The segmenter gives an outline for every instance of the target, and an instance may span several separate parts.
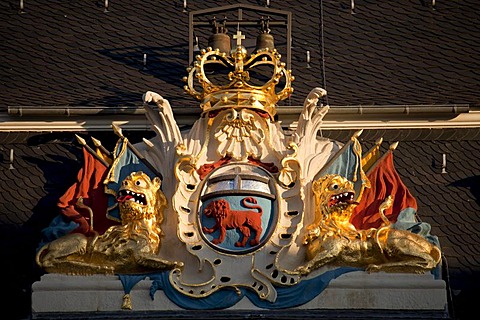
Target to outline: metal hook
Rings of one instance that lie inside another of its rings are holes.
[[[144,53],[143,56],[143,69],[144,71],[147,67],[147,53]]]
[[[19,5],[19,12],[20,14],[25,13],[24,8],[24,1],[22,0],[20,0]]]
[[[446,168],[447,164],[446,155],[447,154],[443,153],[442,160],[442,172],[440,173],[444,174],[447,173]]]
[[[9,158],[10,162],[9,169],[12,170],[10,169],[15,169],[13,165],[14,159],[14,149],[10,149],[10,160]]]

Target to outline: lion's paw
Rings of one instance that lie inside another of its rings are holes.
[[[379,272],[381,270],[381,266],[379,265],[373,264],[371,264],[367,266],[366,271],[370,273],[371,272]]]
[[[299,274],[301,275],[305,275],[310,273],[311,271],[309,266],[307,265],[298,267],[294,270],[294,272]]]
[[[244,247],[247,245],[245,243],[238,241],[240,242],[236,242],[235,245],[235,247]]]

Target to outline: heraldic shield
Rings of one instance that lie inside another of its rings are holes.
[[[252,252],[264,245],[271,236],[278,220],[276,205],[276,192],[271,175],[260,166],[231,164],[217,169],[206,178],[203,186],[199,203],[198,220],[202,236],[207,243],[215,250],[235,254],[244,254]]]

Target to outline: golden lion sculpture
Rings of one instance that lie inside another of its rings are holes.
[[[313,183],[313,191],[315,199],[315,222],[308,226],[304,241],[308,263],[295,270],[302,274],[306,274],[328,263],[333,265],[344,266],[362,267],[369,271],[423,273],[436,267],[441,259],[441,252],[439,248],[428,241],[423,237],[405,230],[393,229],[383,212],[393,204],[392,196],[388,197],[379,208],[379,212],[385,222],[379,229],[357,230],[349,221],[353,210],[357,204],[353,199],[355,195],[352,182],[341,176],[331,174],[323,177]]]
[[[66,235],[47,244],[40,249],[36,256],[37,264],[46,271],[52,273],[81,274],[105,274],[142,273],[170,269],[184,265],[178,262],[165,260],[158,257],[161,241],[162,232],[160,226],[163,220],[163,211],[167,204],[166,198],[160,188],[161,182],[158,176],[151,180],[148,175],[140,171],[130,174],[121,184],[117,197],[121,221],[121,225],[110,227],[104,234],[88,237],[83,234],[75,233]]]

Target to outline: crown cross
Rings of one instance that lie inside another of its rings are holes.
[[[237,41],[237,46],[241,46],[242,45],[241,41],[245,39],[245,34],[244,36],[240,30],[237,30],[237,32],[234,36],[233,34],[233,39],[236,39]]]
[[[277,102],[288,98],[293,91],[291,83],[294,79],[290,70],[285,70],[285,63],[281,62],[281,56],[273,45],[273,38],[270,47],[260,48],[249,54],[241,41],[247,38],[237,27],[237,32],[232,37],[238,43],[235,50],[222,51],[210,47],[201,50],[192,67],[187,68],[188,75],[182,79],[186,82],[184,90],[201,102],[200,106],[204,113],[226,109],[242,109],[247,108],[265,112],[273,119],[276,113]],[[256,77],[251,81],[250,72],[257,76],[259,74],[264,75],[265,79]],[[226,75],[222,82],[221,75]],[[211,71],[212,67],[216,67],[215,71]],[[210,67],[207,72],[206,66]]]

